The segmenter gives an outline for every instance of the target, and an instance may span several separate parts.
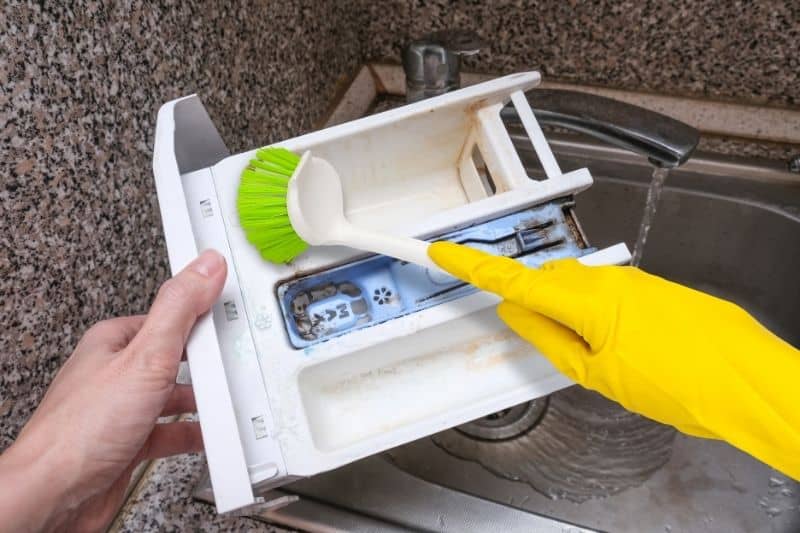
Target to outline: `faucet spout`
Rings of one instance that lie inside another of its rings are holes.
[[[593,94],[559,89],[536,89],[525,93],[540,124],[555,126],[583,133],[608,143],[648,157],[653,166],[669,168],[680,166],[687,161],[699,142],[699,131],[684,123],[662,114],[620,101]],[[520,122],[514,106],[508,106],[500,113],[505,121],[512,124]]]

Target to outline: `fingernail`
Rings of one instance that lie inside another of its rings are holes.
[[[209,249],[205,251],[188,266],[189,269],[206,277],[213,277],[221,271],[225,264],[225,260],[223,256],[214,250]]]

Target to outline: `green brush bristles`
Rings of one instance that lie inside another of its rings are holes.
[[[283,148],[268,147],[257,150],[256,159],[252,159],[242,174],[238,191],[237,206],[240,222],[248,240],[257,248],[264,259],[276,263],[287,263],[306,250],[308,246],[292,228],[287,209],[287,195],[288,183],[298,164],[300,159],[296,154]]]

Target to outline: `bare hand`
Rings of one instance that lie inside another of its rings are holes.
[[[223,256],[208,250],[176,276],[162,285],[148,315],[117,318],[101,322],[89,329],[51,384],[43,400],[15,442],[0,458],[0,529],[21,530],[63,529],[74,530],[101,530],[107,526],[120,506],[133,470],[141,461],[203,450],[199,424],[195,422],[157,423],[159,417],[196,411],[191,386],[175,384],[179,364],[189,332],[199,316],[209,310],[222,288],[227,273]]]

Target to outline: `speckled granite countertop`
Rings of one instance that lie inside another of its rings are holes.
[[[174,531],[190,529],[197,531],[252,531],[256,529],[267,532],[282,532],[287,530],[245,517],[217,515],[212,505],[192,501],[192,491],[204,471],[204,461],[201,455],[187,455],[155,461],[147,475],[147,480],[128,500],[112,529],[120,532],[165,531]]]
[[[730,3],[677,1],[670,10],[655,2],[597,0],[585,3],[470,2],[399,0],[377,3],[360,0],[233,3],[148,2],[127,6],[88,0],[37,3],[12,0],[0,7],[0,139],[3,182],[0,188],[0,418],[0,450],[12,442],[66,356],[89,325],[106,317],[144,312],[157,288],[169,273],[151,170],[155,114],[163,102],[197,91],[233,152],[307,131],[326,109],[335,79],[351,74],[364,59],[398,58],[400,46],[410,37],[436,28],[476,28],[489,40],[489,49],[467,63],[467,68],[496,72],[539,67],[550,79],[790,106],[800,103],[799,32],[800,3],[768,0],[748,7]],[[244,518],[216,518],[209,507],[188,500],[201,460],[196,457],[160,461],[124,512],[120,527],[128,530],[251,529],[259,525]]]
[[[169,274],[152,173],[152,146],[156,112],[163,102],[197,91],[232,151],[240,150],[306,131],[326,108],[332,81],[353,71],[360,60],[360,43],[350,13],[356,9],[353,2],[258,2],[250,6],[223,2],[112,3],[80,0],[76,2],[4,3],[0,11],[0,135],[3,182],[0,193],[0,301],[3,313],[0,334],[0,450],[12,441],[83,332],[94,322],[113,316],[145,312],[159,285]],[[131,516],[131,530],[184,529],[227,529],[240,521],[211,520],[211,508],[187,501],[190,487],[182,484],[188,473],[168,485],[154,484]],[[169,510],[145,498],[154,488],[173,502]],[[182,463],[164,463],[164,476]]]

